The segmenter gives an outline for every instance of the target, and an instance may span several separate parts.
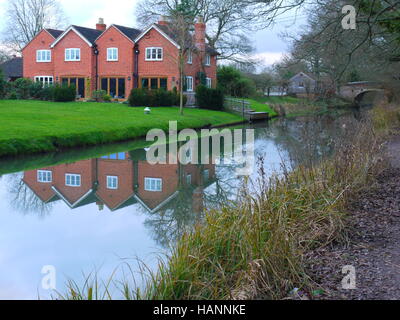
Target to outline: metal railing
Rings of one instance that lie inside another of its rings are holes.
[[[229,110],[237,113],[242,114],[243,118],[245,118],[246,111],[247,112],[252,111],[250,102],[246,101],[243,99],[225,98],[225,102],[224,107]]]

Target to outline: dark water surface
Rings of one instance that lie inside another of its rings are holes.
[[[52,291],[42,289],[42,267],[55,266],[58,291],[65,292],[67,279],[71,278],[82,284],[84,275],[97,270],[99,278],[107,279],[126,258],[136,266],[134,258],[139,258],[152,268],[156,266],[156,254],[164,252],[186,231],[203,216],[203,209],[217,206],[235,198],[243,179],[236,174],[237,164],[176,165],[172,164],[150,166],[146,160],[146,149],[136,143],[116,145],[15,159],[0,160],[0,299],[49,299]],[[320,160],[332,152],[334,141],[356,120],[351,114],[340,118],[328,117],[278,121],[254,125],[256,159],[263,159],[263,165],[268,173],[279,171],[282,162],[295,166],[300,162]],[[257,178],[256,170],[251,178]]]

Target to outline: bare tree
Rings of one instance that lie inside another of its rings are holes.
[[[239,62],[248,61],[252,59],[251,55],[254,51],[253,47],[246,31],[250,25],[249,19],[255,19],[248,5],[249,1],[245,0],[145,0],[141,0],[136,8],[136,15],[142,25],[146,25],[151,22],[155,22],[160,15],[169,15],[175,10],[183,4],[188,7],[193,17],[202,16],[207,26],[206,38],[210,46],[215,49],[221,54],[217,59]]]
[[[8,0],[7,7],[5,14],[6,22],[6,26],[3,35],[5,45],[15,52],[20,52],[24,46],[28,43],[44,28],[56,28],[54,29],[65,27],[66,23],[66,18],[63,10],[58,0]]]

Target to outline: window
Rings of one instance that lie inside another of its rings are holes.
[[[151,89],[163,89],[167,90],[168,82],[168,78],[142,78],[141,81],[141,86],[142,88]]]
[[[206,78],[206,85],[208,88],[212,88],[212,79],[210,78]]]
[[[66,174],[66,186],[75,187],[80,187],[81,185],[81,175],[75,174]]]
[[[186,177],[186,183],[187,185],[191,185],[192,183],[192,175],[190,174],[189,173]]]
[[[37,173],[37,181],[41,183],[51,183],[52,181],[52,172],[50,171],[38,170]]]
[[[192,50],[191,52],[189,49],[188,54],[188,58],[187,62],[188,64],[192,64],[193,58]]]
[[[126,160],[126,154],[123,152],[119,153],[117,153],[105,156],[100,157],[103,159],[112,160]]]
[[[154,178],[145,178],[145,191],[156,192],[161,192],[162,190],[162,179]]]
[[[146,48],[146,61],[162,61],[163,59],[163,49],[161,48],[152,47],[150,48]]]
[[[114,176],[107,176],[107,189],[111,189],[114,190],[118,189],[118,177]]]
[[[80,53],[81,53],[80,49],[76,48],[68,48],[70,49],[65,49],[65,61],[80,61]]]
[[[125,82],[125,78],[102,78],[101,81],[101,89],[105,91],[113,98],[121,99],[125,99],[125,89],[126,91]]]
[[[37,54],[36,59],[37,62],[51,62],[51,51],[49,50],[37,50]]]
[[[206,56],[206,58],[205,65],[208,66],[212,65],[211,64],[211,57],[208,53]]]
[[[304,83],[302,82],[300,82],[299,85],[300,88],[304,88]]]
[[[186,91],[188,92],[192,92],[193,90],[193,77],[189,76],[187,77],[186,78]]]
[[[107,61],[118,61],[118,48],[108,48],[107,51]]]
[[[86,84],[85,78],[77,78],[73,77],[69,78],[64,78],[64,76],[61,80],[62,85],[68,86],[72,86],[72,85],[76,87],[76,92],[78,97],[81,98],[85,98],[86,90]]]
[[[35,82],[39,82],[43,84],[42,85],[43,87],[47,87],[53,85],[53,77],[51,76],[36,76],[35,78]]]

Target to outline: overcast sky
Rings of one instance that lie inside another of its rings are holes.
[[[80,25],[87,27],[94,27],[99,17],[105,18],[105,24],[119,24],[133,27],[137,25],[134,14],[134,9],[138,0],[60,0],[70,24]],[[281,18],[279,23],[273,28],[255,33],[253,37],[258,57],[262,58],[266,65],[270,65],[279,60],[284,53],[288,51],[288,45],[278,35],[284,31],[297,32],[306,21],[301,17],[296,20],[292,19],[293,13],[288,13],[286,16]],[[3,14],[7,0],[0,0],[0,13]],[[0,28],[2,28],[2,23],[4,19],[0,15]]]

